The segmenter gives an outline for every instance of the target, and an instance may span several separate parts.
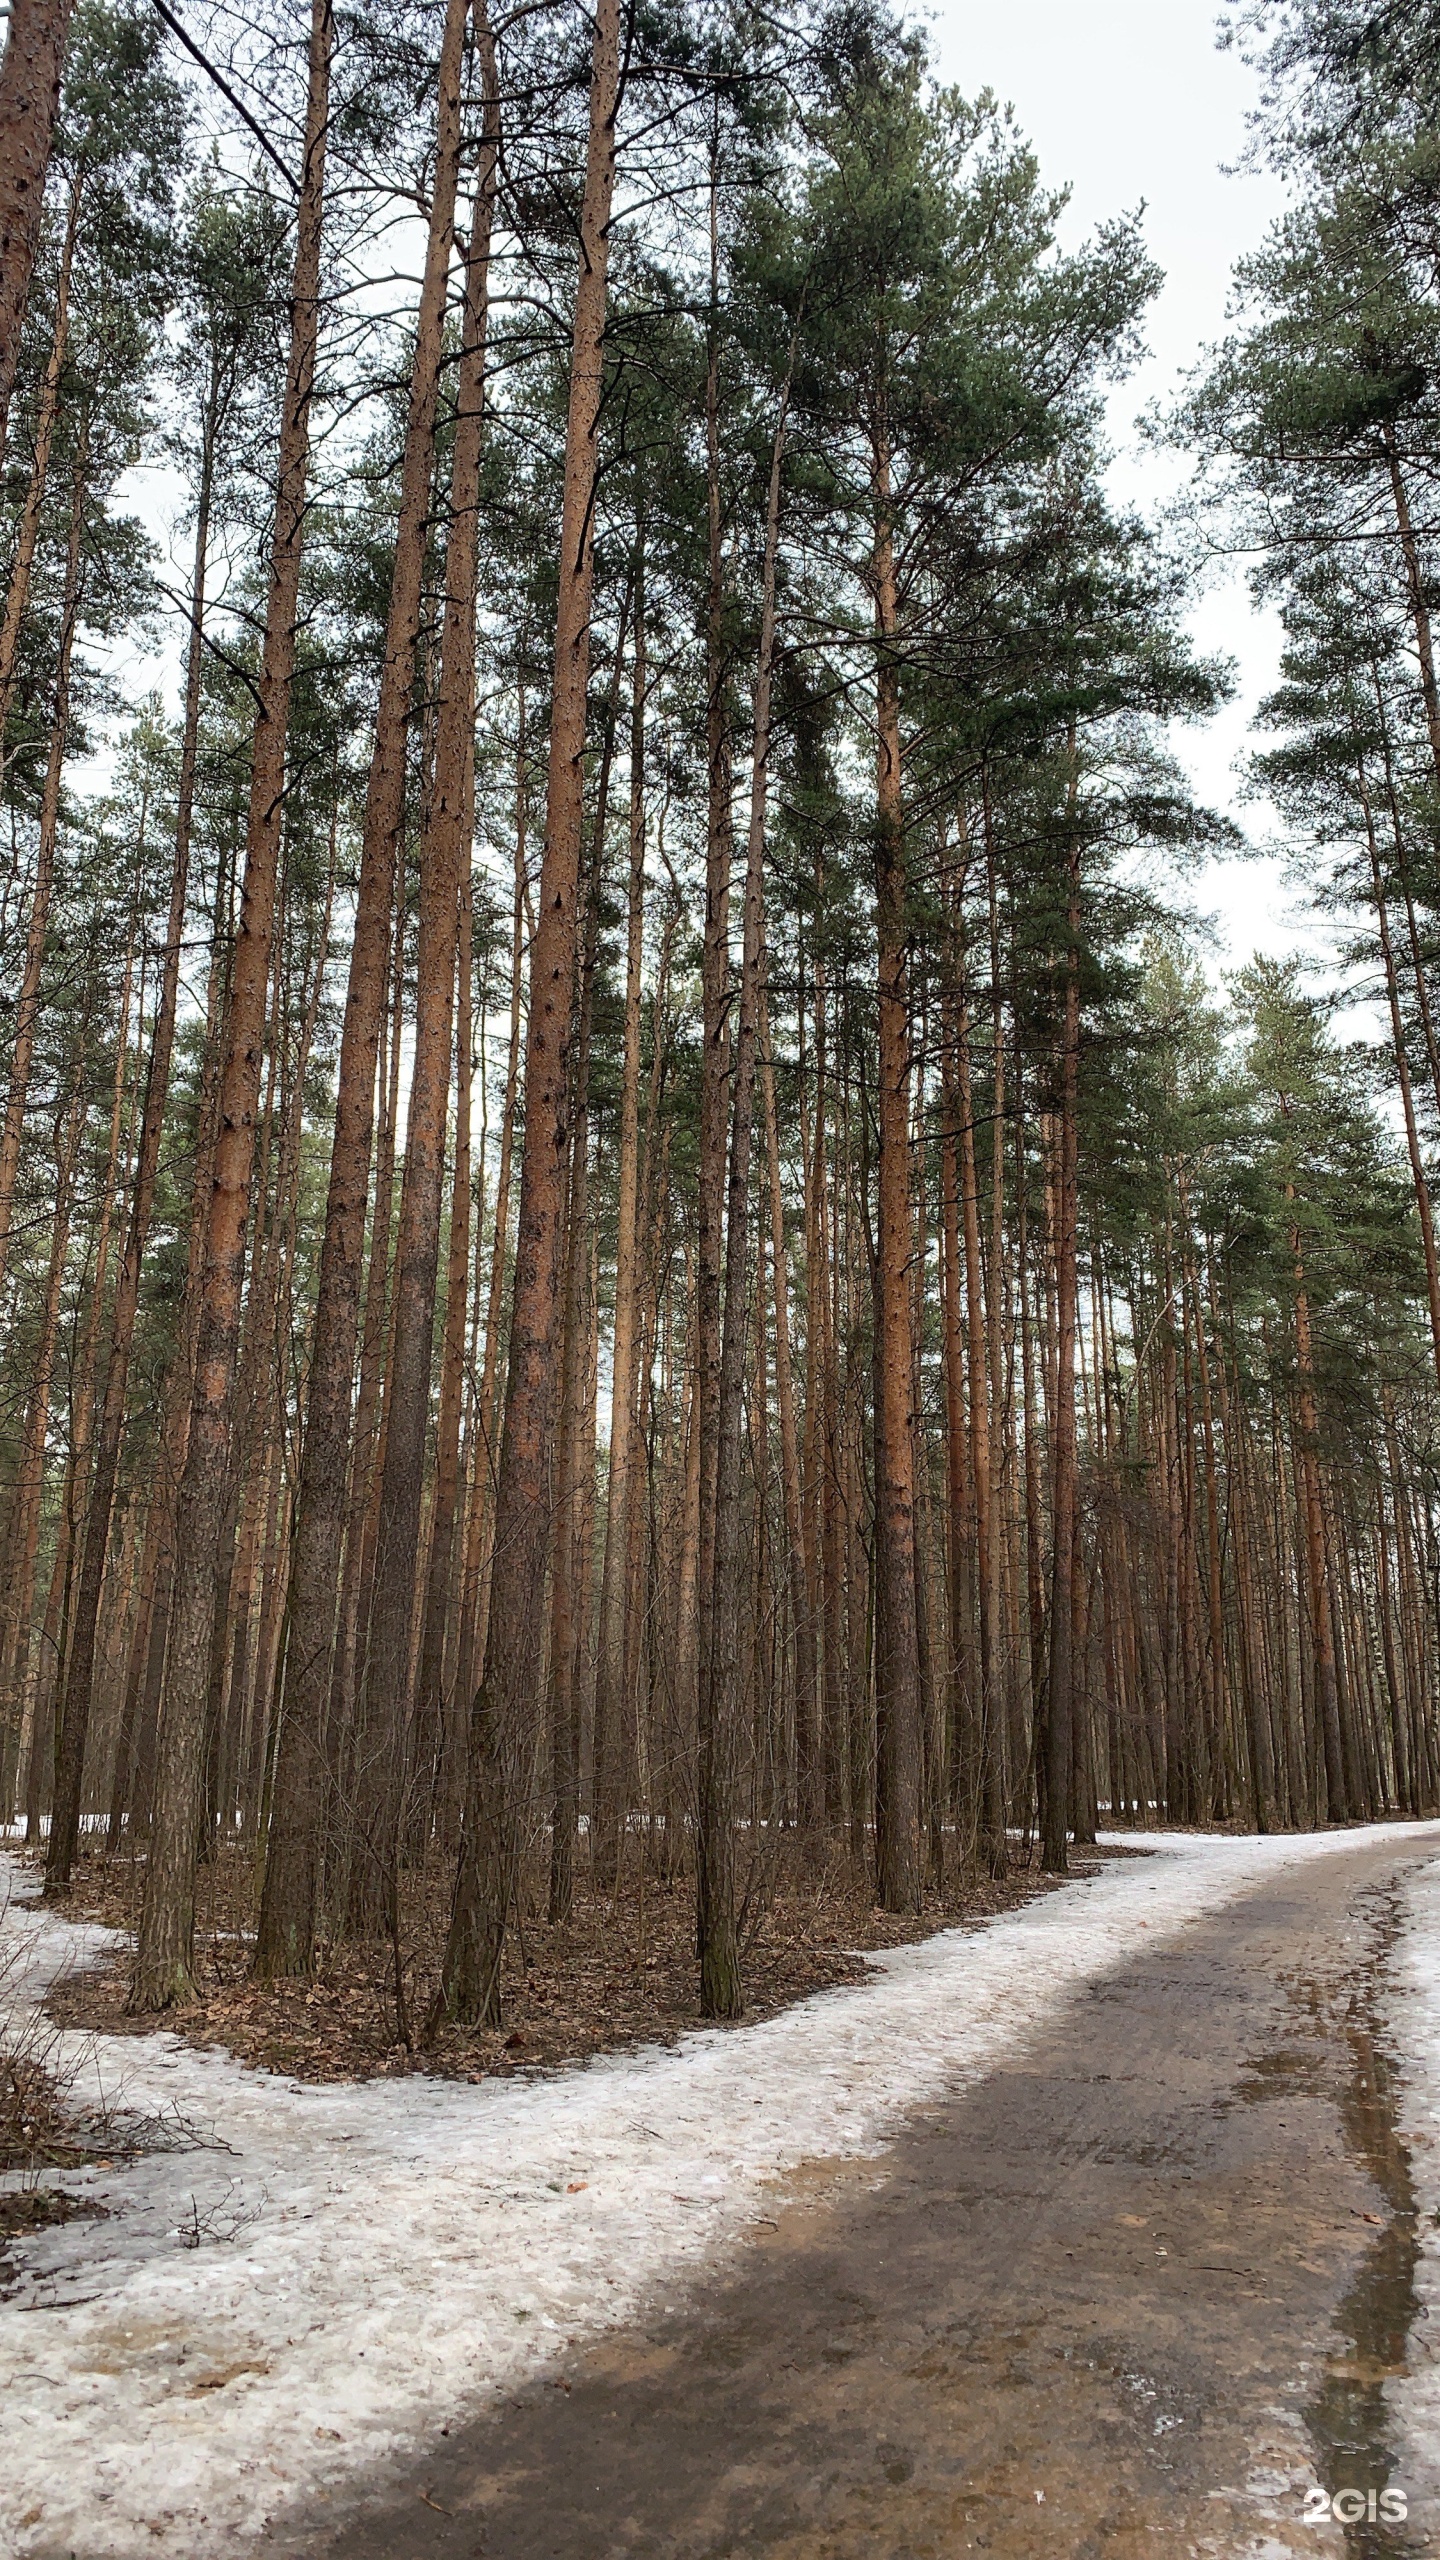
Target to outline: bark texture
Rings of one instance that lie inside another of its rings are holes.
[[[537,1658],[549,1540],[549,1460],[569,1140],[568,1052],[574,1011],[593,561],[593,519],[620,80],[619,0],[600,0],[594,22],[588,134],[567,419],[545,840],[532,951],[525,1059],[525,1128],[485,1662],[472,1717],[466,1815],[437,2013],[478,2024],[499,2016],[500,1965],[518,1855],[519,1781],[536,1744]]]
[[[161,2010],[186,2000],[193,1991],[194,1890],[216,1567],[229,1495],[231,1413],[271,966],[308,475],[310,410],[318,346],[322,217],[333,25],[330,0],[311,0],[305,138],[278,473],[239,920],[226,1008],[214,1154],[210,1170],[192,1416],[178,1506],[175,1576],[157,1757],[155,1807],[131,1996],[136,2011]]]
[[[314,1326],[288,1599],[272,1822],[255,1962],[260,1975],[308,1974],[313,1965],[327,1789],[325,1741],[350,1476],[352,1409],[379,1052],[386,1009],[396,855],[404,809],[407,729],[411,707],[461,134],[460,90],[468,0],[448,0],[439,69],[436,160],[404,446],[392,585],[367,791]]]
[[[63,61],[74,0],[11,0],[4,53],[0,60],[0,463],[4,459],[10,402],[16,374],[23,321],[42,220],[46,178],[59,103]]]

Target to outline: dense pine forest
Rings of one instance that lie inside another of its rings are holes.
[[[1253,150],[1285,171],[1290,209],[1236,277],[1231,328],[1151,434],[1192,458],[1187,501],[1154,523],[1115,500],[1108,442],[1159,285],[1138,215],[1072,241],[1062,187],[983,85],[939,86],[921,32],[873,0],[766,15],[743,0],[311,1],[12,0],[0,82],[0,1089],[0,1814],[42,1847],[49,1896],[122,1859],[138,1897],[132,2008],[163,2013],[195,1999],[197,1880],[229,1861],[256,1980],[307,1979],[344,1943],[389,1949],[402,2039],[499,2024],[516,1941],[647,1888],[692,1907],[701,2010],[739,2015],[757,1916],[779,1875],[847,1876],[900,1916],[1122,1823],[1302,1828],[1440,1808],[1440,691],[1432,620],[1439,608],[1440,34],[1431,0],[1294,0],[1230,13],[1259,71]],[[1336,956],[1330,974],[1267,958],[1221,971],[1192,878],[1245,838],[1195,796],[1176,744],[1232,687],[1188,635],[1214,557],[1242,557],[1286,638],[1250,765],[1257,832],[1280,820]],[[403,1950],[421,1884],[445,1914],[428,1971]]]

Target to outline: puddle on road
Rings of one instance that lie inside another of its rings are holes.
[[[1320,2052],[1314,2049],[1279,2048],[1251,2056],[1245,2076],[1237,2082],[1231,2099],[1216,2102],[1220,2109],[1235,2103],[1257,2104],[1283,2101],[1292,2096],[1319,2095],[1324,2089],[1324,2077]]]
[[[1332,2496],[1348,2488],[1376,2498],[1389,2487],[1404,2493],[1407,2483],[1396,2472],[1396,2450],[1385,2384],[1406,2371],[1408,2338],[1419,2308],[1415,2277],[1420,2252],[1416,2204],[1408,2152],[1399,2135],[1397,2079],[1390,2059],[1376,2039],[1377,1987],[1400,1927],[1393,1896],[1379,1901],[1372,1958],[1352,1999],[1345,2029],[1352,2058],[1339,2109],[1347,2142],[1382,2200],[1382,2218],[1334,2318],[1347,2349],[1329,2358],[1320,2391],[1302,2413],[1315,2446],[1318,2478]],[[1391,2522],[1370,2514],[1344,2525],[1346,2549],[1360,2560],[1410,2560],[1428,2545],[1420,2518]]]

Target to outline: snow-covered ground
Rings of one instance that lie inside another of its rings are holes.
[[[59,2057],[82,2075],[79,2094],[197,2127],[214,2147],[172,2150],[87,2178],[110,2218],[51,2228],[22,2247],[23,2283],[0,2308],[0,2548],[29,2560],[105,2560],[169,2549],[189,2560],[231,2560],[269,2516],[412,2444],[544,2365],[570,2342],[677,2296],[766,2210],[775,2181],[813,2158],[875,2154],[904,2112],[1016,2052],[1076,1990],[1297,1861],[1335,1852],[1326,1836],[1258,1840],[1157,1834],[1143,1842],[1155,1851],[995,1920],[875,1959],[876,1979],[821,1995],[748,2029],[690,2033],[678,2046],[607,2058],[556,2076],[469,2086],[415,2079],[312,2088],[263,2074],[169,2036],[61,2038]],[[58,1921],[33,1903],[30,1879],[14,1871],[6,1934],[17,1942],[30,1999],[107,1935]],[[1433,2183],[1440,2178],[1440,1999],[1433,1969],[1407,1996],[1430,2041],[1412,2048],[1431,2076],[1411,2093]],[[1418,1920],[1440,1932],[1440,1867],[1417,1891]]]

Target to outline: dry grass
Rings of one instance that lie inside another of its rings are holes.
[[[699,2022],[693,1940],[693,1890],[688,1881],[624,1880],[613,1894],[594,1892],[578,1877],[572,1919],[562,1928],[546,1922],[540,1868],[526,1878],[522,1920],[510,1931],[503,1980],[504,2027],[492,2032],[446,2031],[431,2047],[418,2038],[439,1969],[448,1912],[449,1877],[440,1869],[404,1879],[400,1932],[402,2002],[397,2005],[394,1954],[386,1943],[326,1944],[314,1982],[261,1986],[249,1978],[254,1865],[244,1850],[225,1848],[203,1872],[198,1912],[201,2000],[159,2021],[127,2018],[124,1956],[58,1985],[46,2008],[65,2027],[140,2033],[159,2022],[195,2045],[224,2047],[248,2063],[308,2081],[360,2079],[418,2069],[469,2080],[561,2065],[618,2047],[672,2041]],[[910,1921],[883,1914],[841,1852],[819,1858],[785,1837],[767,1850],[770,1872],[753,1880],[743,1972],[749,2020],[766,2017],[817,1990],[863,1977],[865,1952],[904,1943],[1017,1906],[1049,1884],[1029,1862],[1000,1884],[966,1873]],[[127,1930],[134,1927],[144,1872],[140,1860],[91,1858],[78,1867],[70,1911]]]

